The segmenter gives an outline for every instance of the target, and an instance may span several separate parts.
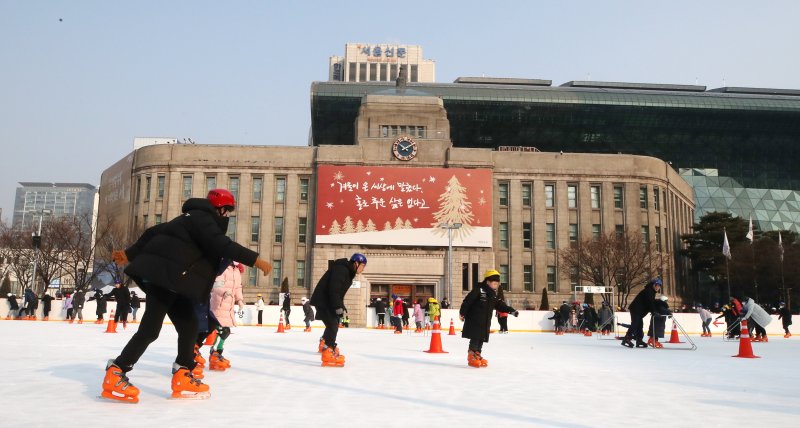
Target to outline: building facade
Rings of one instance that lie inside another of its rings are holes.
[[[230,237],[256,251],[275,266],[270,278],[260,277],[253,268],[245,272],[246,300],[253,301],[257,292],[277,303],[281,282],[287,280],[295,300],[309,293],[333,260],[362,251],[369,259],[368,267],[352,287],[345,300],[353,325],[364,325],[369,299],[395,294],[412,299],[449,298],[456,306],[487,269],[499,269],[508,301],[521,308],[539,306],[543,288],[547,288],[551,299],[572,298],[575,283],[559,265],[558,251],[578,240],[625,229],[640,232],[661,249],[652,270],[663,273],[668,294],[679,293],[688,281],[686,267],[679,255],[679,235],[690,231],[694,210],[692,189],[666,162],[652,157],[617,154],[580,154],[511,149],[456,147],[450,137],[452,126],[442,98],[392,88],[362,98],[353,130],[355,143],[297,147],[160,144],[139,148],[108,169],[101,180],[100,212],[122,212],[130,234],[179,215],[183,202],[190,197],[204,197],[209,188],[226,187],[237,196],[237,208],[229,227]],[[131,191],[119,190],[128,182]]]
[[[400,66],[406,66],[408,73],[408,82],[435,82],[435,61],[423,59],[422,47],[415,45],[346,43],[344,56],[333,56],[329,58],[329,81],[356,82],[393,82],[398,77]]]
[[[84,183],[21,182],[16,192],[14,211],[12,222],[13,227],[17,228],[30,229],[34,227],[43,211],[56,217],[92,216],[94,212],[94,203],[97,190],[94,185]]]

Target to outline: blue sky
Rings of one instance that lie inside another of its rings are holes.
[[[554,86],[570,80],[590,80],[698,84],[713,88],[725,85],[800,89],[799,27],[800,1],[698,1],[643,2],[639,1],[430,1],[378,2],[176,1],[0,0],[0,145],[4,154],[0,172],[0,205],[4,221],[10,220],[18,181],[86,182],[98,185],[101,171],[130,152],[134,136],[191,138],[202,144],[307,145],[310,122],[309,90],[312,81],[327,79],[327,57],[342,54],[346,42],[421,44],[425,58],[436,60],[438,82],[451,82],[460,75],[552,79]]]

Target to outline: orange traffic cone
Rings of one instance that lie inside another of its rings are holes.
[[[107,326],[107,331],[106,329],[105,333],[116,333],[116,322],[114,322],[114,311],[112,308],[111,314],[110,314]]]
[[[432,353],[449,353],[442,349],[441,336],[439,323],[438,316],[434,322],[431,336],[430,349],[423,352]]]
[[[448,335],[456,335],[456,334],[454,326],[453,318],[451,316],[451,322],[450,324],[449,331]]]
[[[673,319],[673,324],[670,339],[667,343],[673,344],[677,344],[684,343],[679,340],[679,337],[675,321]]]
[[[747,358],[761,358],[754,355],[753,352],[748,330],[747,325],[747,319],[741,321],[740,341],[739,346],[739,353],[732,357]]]
[[[283,319],[282,312],[279,319],[279,324],[276,332],[279,333],[285,333],[285,330],[283,322]]]

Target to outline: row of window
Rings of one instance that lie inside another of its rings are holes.
[[[259,242],[261,238],[261,216],[252,216],[250,223],[250,241],[254,243]],[[274,217],[274,243],[278,244],[283,243],[284,231],[284,217]],[[298,243],[305,244],[307,239],[307,217],[298,217]],[[237,216],[230,216],[227,235],[230,239],[235,241],[237,237]],[[161,214],[154,215],[154,224],[159,224],[164,220]],[[143,225],[146,229],[149,225],[149,215],[143,215]]]
[[[273,260],[272,263],[273,269],[271,279],[271,286],[280,288],[283,276],[282,260]],[[306,265],[306,260],[296,260],[295,279],[297,287],[305,287]],[[260,271],[253,267],[249,267],[247,271],[247,285],[251,287],[257,287],[258,285],[257,279],[260,275]]]
[[[388,81],[396,79],[399,74],[399,69],[398,64],[378,63],[364,63],[348,62],[348,81],[352,82],[379,81]],[[408,82],[418,82],[418,65],[412,63],[409,68]],[[369,75],[367,68],[369,64]]]
[[[264,180],[263,176],[256,176],[252,178],[252,190],[251,197],[253,202],[258,202],[262,201],[263,195],[263,184]],[[276,177],[275,182],[275,201],[281,203],[286,200],[286,177]],[[194,179],[193,175],[182,175],[182,199],[188,199],[194,196],[193,187]],[[307,202],[309,197],[309,192],[310,178],[300,178],[299,183],[299,198],[301,202]],[[228,176],[227,188],[237,199],[239,198],[240,180],[240,176]],[[165,175],[157,175],[156,180],[156,199],[163,199],[165,191]],[[206,185],[205,193],[218,187],[216,175],[208,175],[205,177]],[[144,200],[148,201],[150,197],[152,189],[152,176],[145,176],[145,183]],[[135,202],[140,202],[141,177],[137,177],[137,181]]]
[[[396,137],[402,135],[409,135],[413,137],[425,138],[425,126],[405,125],[380,125],[381,133],[381,137]]]
[[[579,197],[577,184],[569,184],[567,187],[567,206],[570,208],[578,208]],[[601,209],[601,185],[591,185],[589,189],[590,191],[590,204],[592,209]],[[613,186],[613,192],[614,208],[619,209],[624,209],[624,185],[619,184]],[[545,207],[550,208],[555,207],[556,195],[556,188],[555,184],[545,184]],[[502,206],[509,206],[509,183],[505,182],[501,182],[498,189],[499,197],[499,204]],[[666,200],[666,191],[653,186],[653,208],[657,211],[662,209],[661,199]],[[521,193],[523,206],[532,206],[532,183],[523,183]],[[649,209],[649,192],[648,187],[644,185],[640,187],[640,209]],[[666,205],[662,208],[666,212]]]
[[[500,222],[498,229],[498,242],[501,249],[509,249],[509,231],[507,222]],[[545,223],[546,249],[556,249],[556,232],[555,223]],[[523,248],[528,249],[532,249],[532,223],[524,221],[522,229],[522,238]],[[568,234],[570,245],[577,245],[579,234],[578,223],[570,223],[568,227]],[[650,230],[649,225],[641,225],[641,231],[642,239],[645,244],[650,242]],[[661,231],[661,226],[655,226],[655,243],[659,252],[662,248]],[[591,224],[592,239],[598,239],[601,234],[601,224]],[[618,236],[622,236],[625,231],[625,226],[618,223],[615,227],[615,232]],[[666,235],[666,226],[664,230]]]
[[[480,281],[480,272],[478,263],[462,263],[462,290],[466,291],[470,290],[472,286]],[[522,290],[528,292],[534,292],[533,265],[527,264],[523,266],[523,279]],[[549,292],[557,292],[557,273],[556,266],[549,264],[546,268],[546,276],[547,288]],[[502,264],[497,267],[500,274],[500,287],[506,291],[510,290],[508,278],[509,266]],[[577,278],[574,283],[573,285],[577,285]],[[576,278],[574,274],[572,278]]]

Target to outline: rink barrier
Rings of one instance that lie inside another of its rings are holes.
[[[542,311],[520,310],[519,317],[508,316],[509,331],[521,333],[553,333],[554,329],[553,321],[546,319],[552,315],[553,311]],[[691,313],[675,313],[674,315],[688,335],[700,335],[702,331],[702,323],[699,316],[695,311]],[[257,326],[257,311],[254,304],[245,305],[243,318],[234,317],[238,326]],[[65,321],[66,311],[62,309],[63,299],[52,300],[49,322]],[[441,319],[453,318],[456,332],[461,332],[464,323],[459,319],[459,309],[441,309]],[[279,320],[281,307],[277,305],[266,305],[263,311],[263,320]],[[781,321],[777,319],[777,315],[771,315],[773,320],[766,328],[767,334],[784,336]],[[86,301],[83,310],[84,318],[89,321],[94,320],[96,307],[95,301]],[[366,317],[366,327],[371,329],[377,327],[377,317],[374,308],[367,308]],[[292,305],[292,317],[295,324],[302,325],[303,313],[301,305]],[[0,298],[0,322],[9,322],[4,319],[8,313],[8,304],[6,298]],[[615,312],[617,322],[629,324],[631,315],[627,312]],[[715,336],[726,331],[725,324],[720,322],[719,326],[709,325]],[[311,328],[324,328],[324,324],[319,319],[311,322]],[[136,317],[141,320],[147,303],[143,301]],[[499,330],[497,318],[493,315],[490,330]],[[37,320],[42,322],[42,309],[40,301],[36,314]],[[108,310],[107,314],[116,307],[116,302],[107,302]],[[261,324],[262,327],[277,327],[277,324]],[[644,318],[645,325],[649,324],[649,315]],[[620,333],[624,335],[625,329],[621,329]],[[351,325],[351,329],[358,326]],[[22,301],[18,298],[18,304]]]

